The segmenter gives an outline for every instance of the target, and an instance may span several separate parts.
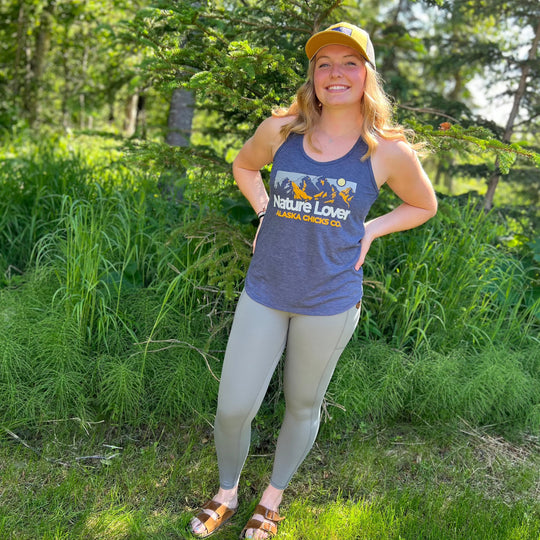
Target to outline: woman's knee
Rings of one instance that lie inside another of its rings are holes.
[[[234,407],[218,407],[216,414],[215,423],[222,431],[231,432],[241,430],[245,424],[253,419],[253,414],[250,407],[247,404],[243,407],[237,403]]]
[[[322,403],[314,402],[313,399],[306,399],[304,400],[296,398],[290,398],[286,400],[286,412],[298,421],[307,421],[311,420],[315,417],[318,416]]]

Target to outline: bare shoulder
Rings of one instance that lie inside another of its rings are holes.
[[[430,181],[419,160],[416,151],[404,140],[390,140],[381,138],[372,158],[373,171],[378,185],[386,183],[402,201],[410,205],[428,210],[434,214],[437,208],[436,196]]]
[[[281,129],[285,125],[290,123],[296,119],[296,115],[288,115],[280,116],[282,115],[276,116],[272,115],[264,120],[261,125],[263,124],[267,124],[273,129]]]
[[[272,155],[275,153],[284,140],[281,134],[281,129],[286,125],[290,123],[294,120],[294,116],[270,116],[263,121],[256,130],[254,137],[255,138],[262,143],[270,144],[272,148]]]
[[[409,143],[403,140],[397,140],[385,139],[381,137],[378,141],[376,152],[382,159],[399,162],[408,161],[413,161],[417,159],[416,153]]]
[[[379,186],[403,176],[422,174],[422,169],[415,151],[407,141],[387,139],[380,137],[378,140],[378,144],[371,158],[374,173],[376,181]]]
[[[294,118],[290,116],[280,117],[271,116],[262,121],[251,138],[247,140],[234,161],[237,166],[253,170],[257,170],[272,162],[275,153],[283,141],[280,129]]]

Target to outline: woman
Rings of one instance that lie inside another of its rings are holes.
[[[286,350],[284,369],[285,416],[277,443],[272,477],[253,515],[241,533],[241,538],[269,538],[276,534],[283,491],[313,445],[319,426],[320,406],[337,362],[358,323],[362,294],[362,266],[371,244],[378,237],[419,226],[435,215],[437,208],[435,193],[401,127],[390,124],[391,108],[377,77],[373,47],[367,33],[354,25],[341,22],[310,37],[305,50],[310,61],[307,82],[300,88],[293,106],[266,119],[242,148],[232,166],[235,180],[261,220],[245,287],[238,304],[223,365],[215,424],[215,437],[221,489],[191,522],[192,534],[203,539],[217,530],[236,512],[239,477],[249,449],[251,422],[260,406],[282,352]],[[403,202],[389,213],[364,223],[365,217],[385,182]],[[268,196],[259,170],[273,162]]]

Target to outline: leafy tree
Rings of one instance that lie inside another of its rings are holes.
[[[534,31],[531,45],[525,61],[519,62],[519,79],[513,93],[512,108],[507,119],[502,140],[504,143],[510,143],[513,135],[520,108],[522,104],[537,117],[540,111],[540,103],[538,100],[538,92],[532,91],[529,79],[536,81],[538,87],[538,80],[539,70],[532,71],[537,57],[538,47],[540,39],[540,18],[538,18]],[[485,200],[485,208],[490,209],[493,205],[493,199],[496,189],[501,177],[501,173],[499,163],[497,162],[495,171],[490,177],[488,181],[488,189]],[[528,96],[531,94],[536,97],[536,103]],[[540,182],[537,175],[536,185],[540,188]],[[536,190],[536,203],[538,200],[538,190]],[[532,124],[530,120],[525,123]]]
[[[519,189],[528,190],[533,202],[537,202],[540,183],[538,171],[533,168],[534,160],[538,161],[533,152],[538,146],[538,63],[535,59],[537,52],[540,29],[538,3],[526,0],[484,2],[480,0],[446,0],[435,12],[435,32],[426,38],[426,47],[433,51],[429,59],[429,70],[427,79],[433,83],[439,80],[439,91],[443,99],[441,108],[455,119],[450,122],[459,123],[462,129],[472,126],[488,129],[495,140],[501,142],[495,160],[484,159],[491,169],[486,169],[485,164],[479,164],[474,155],[469,158],[468,174],[486,179],[488,187],[484,203],[486,209],[492,208],[495,191],[502,174]],[[474,97],[466,85],[475,77],[481,77],[485,88],[505,87],[493,100],[492,107],[500,107],[501,98],[511,98],[513,105],[511,113],[496,124],[472,112],[475,108]],[[463,158],[448,167],[448,175],[463,173]],[[514,131],[514,126],[527,129],[521,134]],[[520,154],[533,160],[521,159]],[[428,1],[426,5],[434,4]]]
[[[125,0],[76,2],[69,0],[0,0],[0,15],[3,19],[0,34],[0,126],[9,127],[25,122],[32,128],[48,125],[58,128],[90,128],[114,123],[121,128],[126,103],[132,95],[145,91],[138,81],[138,67],[142,60],[142,53],[132,42],[120,41],[119,22],[130,17],[139,6]]]
[[[68,0],[0,0],[0,9],[4,24],[0,28],[0,126],[12,126],[23,121],[36,128],[43,125],[65,128],[94,128],[110,126],[127,134],[145,137],[145,112],[152,114],[147,123],[166,134],[166,104],[170,102],[168,143],[174,134],[188,134],[191,120],[190,112],[195,111],[190,147],[169,149],[160,145],[148,146],[144,156],[150,161],[188,173],[190,197],[215,204],[221,194],[233,194],[229,163],[240,145],[273,107],[288,104],[305,75],[307,61],[302,48],[310,34],[337,20],[351,20],[368,29],[377,49],[378,67],[390,95],[395,97],[398,120],[413,128],[437,150],[431,158],[435,178],[445,177],[451,191],[450,181],[456,174],[499,179],[499,173],[537,200],[539,188],[538,171],[533,168],[538,142],[538,65],[534,38],[537,34],[538,8],[533,0],[498,0],[488,3],[481,0],[364,1],[352,0],[215,0],[159,0],[150,7],[146,0],[133,4],[126,0],[75,2]],[[477,115],[468,83],[480,74],[488,85],[508,82],[508,92],[516,96],[515,119],[498,125]],[[491,194],[499,181],[492,180]]]
[[[228,158],[251,133],[255,125],[271,112],[272,108],[290,100],[303,77],[305,66],[299,52],[312,31],[319,26],[325,17],[339,9],[340,2],[328,0],[308,3],[309,11],[300,2],[251,2],[227,3],[212,6],[211,3],[191,3],[162,0],[155,7],[141,10],[131,30],[137,33],[140,43],[152,47],[155,56],[150,65],[153,79],[163,89],[169,91],[180,88],[194,92],[198,114],[191,148],[169,150],[160,148],[151,148],[150,155],[153,159],[163,151],[167,156],[158,162],[188,168],[190,176],[198,180],[191,183],[190,194],[192,198],[208,201],[217,200],[216,194],[222,193],[224,186],[231,185]]]
[[[481,2],[461,0],[416,3],[394,2],[362,2],[337,0],[279,1],[180,2],[173,0],[160,0],[155,7],[142,9],[130,29],[142,44],[152,48],[154,56],[147,62],[152,83],[169,92],[179,88],[194,92],[196,112],[191,148],[171,150],[157,146],[148,148],[145,157],[163,164],[187,169],[190,197],[214,205],[222,194],[233,194],[229,163],[242,142],[252,133],[255,126],[277,106],[288,104],[305,75],[306,63],[303,47],[310,34],[337,20],[353,20],[370,32],[377,51],[379,70],[385,80],[388,92],[395,97],[399,120],[412,127],[436,149],[440,167],[451,169],[468,161],[474,169],[480,159],[494,167],[494,159],[506,175],[519,155],[530,160],[538,159],[532,148],[503,140],[501,127],[474,114],[472,97],[466,85],[490,63],[494,66],[505,54],[497,25],[503,17],[490,18]],[[434,24],[416,22],[419,11]]]
[[[31,126],[35,123],[38,110],[39,94],[50,42],[51,25],[55,7],[53,1],[39,0],[15,2],[7,0],[3,0],[0,4],[0,15],[4,23],[0,28],[0,36],[2,45],[0,50],[1,58],[0,86],[4,97],[0,105],[1,116],[6,120],[16,121],[12,116],[17,109],[23,110]]]
[[[142,44],[153,47],[154,57],[149,63],[151,77],[164,91],[181,88],[195,93],[197,114],[191,148],[183,150],[151,147],[145,156],[168,166],[186,167],[191,178],[189,197],[215,204],[224,190],[230,195],[237,193],[231,189],[230,160],[242,142],[252,134],[254,127],[276,107],[289,104],[305,76],[307,62],[303,50],[306,41],[312,33],[338,20],[352,19],[373,33],[380,59],[391,58],[393,50],[405,47],[412,51],[422,45],[417,41],[400,33],[384,35],[384,24],[375,19],[382,6],[390,6],[392,2],[364,2],[360,11],[355,2],[328,0],[284,2],[256,1],[191,3],[163,0],[154,7],[142,10],[131,28]]]

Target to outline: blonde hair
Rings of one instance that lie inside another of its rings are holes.
[[[365,62],[366,76],[363,97],[360,104],[363,120],[361,128],[361,135],[368,147],[367,153],[361,158],[364,160],[371,156],[378,144],[377,136],[390,140],[402,140],[408,142],[407,136],[414,134],[411,130],[406,130],[402,126],[392,123],[393,112],[392,105],[382,86],[382,81],[379,75],[368,62]],[[288,108],[278,108],[273,111],[273,116],[280,117],[293,116],[292,121],[281,127],[281,134],[284,140],[292,133],[305,134],[309,145],[318,151],[312,140],[312,133],[320,117],[322,107],[316,95],[314,86],[315,56],[309,64],[307,81],[298,89],[295,99]]]

